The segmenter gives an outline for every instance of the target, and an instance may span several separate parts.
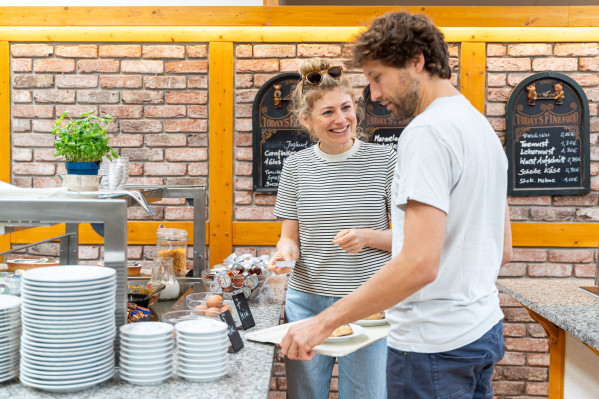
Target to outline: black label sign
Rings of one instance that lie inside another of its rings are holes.
[[[255,326],[255,322],[251,313],[248,301],[243,293],[241,293],[232,296],[233,301],[236,308],[244,330],[248,329]]]
[[[578,84],[567,76],[556,73],[541,73],[528,77],[515,88],[510,97],[507,110],[507,130],[506,145],[509,162],[508,181],[510,195],[552,195],[585,194],[590,192],[589,133],[589,112],[587,98]]]
[[[289,108],[291,101],[291,91],[300,78],[299,73],[283,73],[271,79],[261,87],[254,101],[253,108],[253,176],[254,190],[258,192],[276,193],[284,160],[291,154],[314,145],[307,133],[303,132],[298,120]]]
[[[397,151],[397,142],[402,132],[407,125],[413,118],[401,121],[396,121],[388,110],[377,101],[372,101],[369,84],[363,91],[363,98],[360,105],[364,108],[364,116],[359,125],[366,134],[368,138],[368,142],[379,144],[391,147]]]
[[[228,310],[219,314],[219,318],[227,324],[227,330],[233,352],[237,352],[243,348],[244,344],[242,339],[234,322],[231,312]],[[231,349],[228,351],[231,352]]]

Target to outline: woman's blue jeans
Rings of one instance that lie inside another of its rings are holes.
[[[343,357],[338,358],[339,367],[338,390],[340,399],[348,399],[352,398],[361,399],[386,399],[386,367],[387,345],[384,339]],[[287,378],[287,394],[290,399],[328,399],[329,395],[331,377],[335,361],[334,357],[316,354],[311,361],[301,361],[285,359]],[[341,298],[309,294],[288,288],[285,309],[287,320],[291,322],[315,316]]]

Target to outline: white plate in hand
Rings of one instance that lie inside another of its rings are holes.
[[[354,323],[364,327],[369,327],[387,324],[388,322],[386,318],[382,318],[384,319],[372,320],[366,320],[364,319],[355,321]]]
[[[356,324],[350,323],[349,325],[352,329],[353,333],[348,335],[336,337],[328,337],[325,341],[325,343],[340,343],[344,342],[361,335],[364,333],[364,328]]]

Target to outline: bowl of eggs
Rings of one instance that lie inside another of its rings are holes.
[[[218,317],[219,314],[229,310],[233,316],[234,320],[239,321],[237,311],[232,300],[226,299],[221,295],[210,292],[203,292],[199,293],[189,294],[186,298],[186,304],[189,309],[194,311],[197,314],[201,316],[207,316]]]

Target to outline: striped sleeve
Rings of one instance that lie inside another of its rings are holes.
[[[291,171],[297,167],[297,159],[292,155],[285,160],[280,177],[274,212],[275,216],[286,219],[292,219],[297,220],[297,206],[296,206],[298,198],[297,187],[295,180],[293,171]]]

